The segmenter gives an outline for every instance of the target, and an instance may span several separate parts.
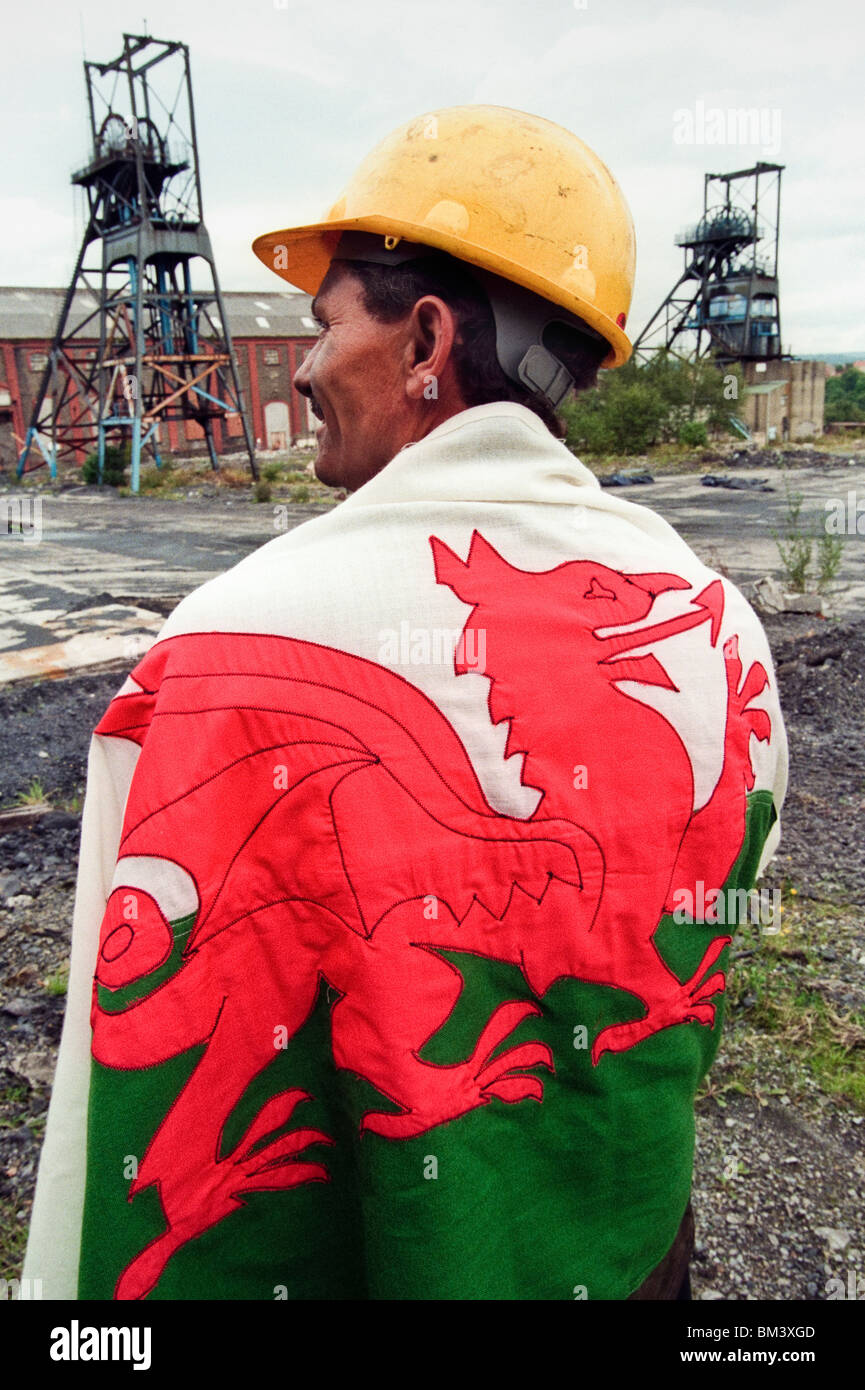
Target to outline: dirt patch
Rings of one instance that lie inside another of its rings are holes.
[[[87,757],[91,733],[111,699],[123,683],[125,671],[118,671],[60,679],[22,682],[0,689],[0,715],[4,732],[4,753],[0,763],[0,807],[8,806],[37,779],[54,802],[66,802],[84,792]]]

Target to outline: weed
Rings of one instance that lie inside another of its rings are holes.
[[[63,964],[55,973],[48,977],[42,982],[45,989],[51,996],[65,996],[68,988],[69,964]]]
[[[841,535],[832,535],[824,531],[818,538],[817,544],[818,554],[818,591],[822,593],[826,591],[831,583],[836,577],[842,562],[845,537]]]
[[[27,1237],[28,1223],[19,1219],[18,1212],[21,1202],[13,1198],[0,1201],[0,1278],[11,1279],[19,1277],[24,1255]]]
[[[152,466],[141,470],[139,478],[139,489],[142,493],[158,491],[169,484],[174,485],[174,479],[169,476],[169,472],[164,468]]]
[[[803,529],[801,514],[804,498],[801,492],[791,490],[788,478],[785,472],[784,483],[787,507],[783,535],[773,529],[772,533],[791,589],[795,592],[804,592],[813,556],[814,537]]]
[[[752,1089],[750,1085],[746,1084],[746,1078],[742,1075],[732,1077],[722,1081],[717,1068],[706,1076],[698,1089],[696,1096],[696,1102],[712,1099],[721,1108],[727,1108],[726,1094],[731,1091],[741,1094],[750,1094]]]
[[[11,1106],[23,1104],[27,1102],[29,1094],[28,1088],[24,1085],[19,1083],[10,1085],[0,1090],[0,1106]]]
[[[34,778],[26,791],[19,792],[15,799],[17,805],[40,805],[47,802],[48,796],[38,778]]]
[[[816,541],[818,572],[816,586],[818,592],[824,593],[839,572],[843,556],[844,537],[827,533],[825,527],[817,529],[813,522],[807,524],[802,520],[803,493],[792,489],[785,469],[784,482],[786,501],[786,515],[782,535],[773,529],[772,533],[791,589],[798,594],[805,591],[814,558],[814,549]]]
[[[232,489],[247,488],[251,479],[249,473],[237,468],[222,468],[217,472],[213,472],[212,481],[221,487]]]

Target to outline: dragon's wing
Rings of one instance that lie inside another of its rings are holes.
[[[498,815],[486,802],[465,748],[444,715],[421,691],[387,668],[334,649],[288,638],[214,633],[178,637],[157,645],[134,672],[129,688],[116,697],[97,730],[99,735],[132,738],[143,747],[126,807],[116,885],[122,886],[123,861],[159,860],[181,866],[195,884],[199,906],[186,951],[191,953],[218,932],[281,900],[313,901],[365,936],[396,902],[427,893],[439,895],[460,918],[476,897],[500,916],[516,883],[538,896],[552,875],[578,885],[590,859],[593,880],[601,873],[590,838],[567,822],[522,821]],[[118,924],[105,920],[103,940]]]

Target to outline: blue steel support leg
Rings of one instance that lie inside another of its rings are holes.
[[[137,412],[133,419],[131,450],[131,486],[133,494],[139,494],[140,474],[141,432],[141,417]]]

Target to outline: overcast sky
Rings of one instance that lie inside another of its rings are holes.
[[[727,0],[723,3],[666,4],[661,0],[430,0],[109,0],[30,1],[5,9],[2,98],[5,132],[0,200],[0,284],[65,286],[71,274],[83,227],[81,193],[70,186],[69,175],[90,157],[81,52],[101,62],[119,54],[124,29],[188,42],[191,55],[206,217],[224,289],[274,290],[278,281],[248,249],[256,234],[320,216],[369,149],[390,130],[416,115],[448,104],[489,103],[532,111],[572,129],[610,165],[631,205],[637,232],[637,281],[629,328],[640,328],[678,278],[682,256],[672,238],[702,211],[703,174],[747,167],[760,158],[783,164],[780,278],[783,347],[796,353],[865,351],[865,237],[863,51],[865,20],[858,0]],[[757,112],[757,144],[710,124],[712,111],[744,108]]]

